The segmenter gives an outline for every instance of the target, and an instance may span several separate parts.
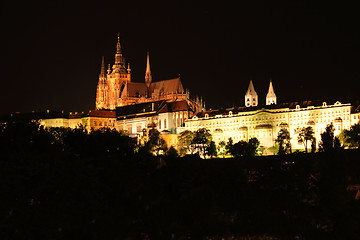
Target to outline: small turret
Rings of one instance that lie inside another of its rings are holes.
[[[270,80],[269,88],[266,98],[266,105],[277,104],[277,101],[275,93],[273,87],[271,78]]]
[[[258,96],[254,88],[254,86],[252,82],[252,80],[250,80],[249,86],[247,91],[245,95],[245,105],[246,107],[257,106],[258,104]]]

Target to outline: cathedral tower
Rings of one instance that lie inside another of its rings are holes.
[[[122,106],[124,99],[120,98],[126,84],[131,81],[130,65],[128,64],[127,69],[125,63],[125,59],[121,51],[120,38],[118,33],[116,48],[115,58],[115,62],[112,66],[112,70],[109,64],[109,67],[106,74],[105,72],[105,64],[103,59],[101,70],[99,77],[99,81],[97,90],[96,101],[96,109],[114,109],[118,106]]]
[[[249,85],[249,86],[247,91],[245,95],[245,105],[246,107],[257,106],[258,104],[258,96],[255,90],[251,79]]]
[[[96,106],[95,104],[96,109],[99,109],[106,108],[105,104],[106,100],[107,78],[105,71],[105,67],[104,56],[102,58],[101,71],[99,75],[99,79],[97,88],[96,99]]]
[[[270,80],[269,88],[266,98],[266,105],[277,104],[277,101],[275,93],[273,87],[271,79]]]

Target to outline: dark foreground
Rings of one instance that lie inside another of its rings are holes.
[[[301,154],[243,159],[223,159],[205,160],[190,156],[186,158],[156,158],[144,153],[135,154],[125,151],[115,151],[107,153],[76,154],[70,151],[48,151],[8,152],[0,159],[1,213],[0,239],[209,239],[205,237],[232,239],[358,239],[360,235],[360,200],[355,200],[356,191],[348,189],[359,184],[360,166],[360,155],[358,150],[348,150],[331,153]]]

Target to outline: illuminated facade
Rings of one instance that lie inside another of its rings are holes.
[[[84,126],[86,130],[90,131],[99,129],[104,128],[116,129],[116,115],[115,111],[99,110],[93,110],[86,113],[82,112],[83,113],[72,112],[68,113],[60,112],[52,112],[48,111],[40,115],[39,120],[40,124],[46,127],[56,127],[75,128],[80,126],[80,125]]]
[[[97,87],[96,102],[96,109],[107,109],[114,110],[118,107],[148,102],[158,101],[163,100],[174,101],[189,100],[189,92],[184,90],[180,77],[167,80],[153,82],[151,75],[149,53],[147,55],[147,59],[145,77],[145,82],[131,82],[131,71],[129,63],[126,69],[125,59],[121,51],[120,39],[118,38],[116,48],[115,63],[110,69],[110,64],[106,73],[104,58],[102,60],[101,70]],[[204,110],[204,104],[200,104],[198,110]]]
[[[117,119],[116,126],[117,130],[123,130],[132,137],[142,138],[142,137],[147,135],[150,129],[155,128],[159,131],[169,146],[176,146],[178,129],[185,126],[185,121],[196,114],[196,103],[189,100],[173,101],[160,100],[160,101],[149,102],[132,105],[118,107],[116,111]]]
[[[277,135],[281,128],[285,128],[289,130],[291,138],[291,143],[294,149],[299,149],[304,148],[303,145],[299,145],[297,141],[297,129],[304,127],[311,126],[314,130],[317,143],[321,140],[320,134],[325,131],[325,127],[332,122],[335,128],[335,135],[337,135],[344,129],[349,129],[350,126],[358,122],[360,116],[359,109],[356,109],[349,104],[343,104],[339,102],[329,105],[325,102],[317,102],[309,101],[279,104],[276,105],[276,98],[271,81],[266,101],[266,105],[262,107],[257,106],[257,96],[251,81],[245,97],[245,107],[233,108],[222,110],[205,111],[198,114],[185,122],[185,127],[180,129],[180,131],[186,130],[195,131],[200,128],[206,128],[210,130],[214,140],[217,144],[222,141],[227,142],[230,137],[235,142],[242,140],[248,141],[250,138],[255,137],[259,139],[260,145],[266,148],[274,146]],[[248,100],[249,97],[256,99],[252,99]]]

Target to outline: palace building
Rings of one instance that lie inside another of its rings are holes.
[[[350,103],[345,104],[337,102],[330,104],[325,102],[313,101],[309,101],[286,103],[278,104],[271,80],[270,83],[265,105],[258,107],[258,97],[251,79],[249,86],[245,96],[245,106],[216,110],[212,110],[200,112],[185,122],[185,126],[178,131],[190,130],[195,131],[201,128],[205,128],[209,129],[216,144],[222,141],[227,142],[230,137],[235,142],[242,140],[247,141],[251,138],[256,137],[260,141],[260,145],[266,148],[274,146],[277,135],[281,128],[285,128],[289,130],[291,138],[291,142],[294,149],[305,148],[297,142],[297,132],[299,128],[310,126],[314,129],[317,144],[321,139],[320,134],[325,131],[327,125],[333,122],[335,129],[335,135],[337,135],[344,129],[348,129],[353,125],[359,122],[360,115],[360,111],[359,107],[355,108]]]

